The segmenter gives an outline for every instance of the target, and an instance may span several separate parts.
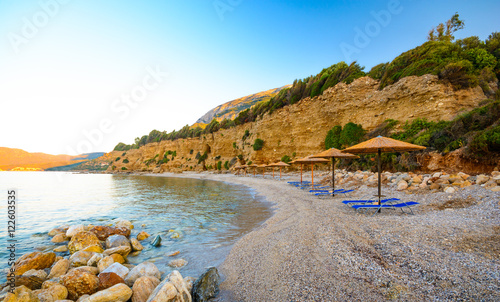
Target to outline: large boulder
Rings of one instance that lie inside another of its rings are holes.
[[[132,298],[132,302],[146,302],[150,296],[151,294],[161,281],[158,278],[149,276],[145,276],[138,278],[134,283],[132,289],[133,293]]]
[[[123,283],[119,283],[105,290],[96,293],[86,298],[81,300],[81,302],[125,302],[129,300],[133,293],[131,289]]]
[[[131,247],[130,241],[125,236],[121,235],[112,235],[106,239],[106,249],[110,249],[112,248],[124,246]]]
[[[95,226],[89,230],[93,233],[101,240],[103,241],[105,240],[109,237],[113,235],[122,235],[126,237],[130,237],[130,229],[125,227],[120,227],[100,226]]]
[[[93,246],[95,245],[100,246],[100,242],[96,235],[95,234],[90,232],[83,231],[78,233],[77,233],[72,236],[68,246],[70,253],[74,253],[81,250],[85,249],[86,247]]]
[[[8,293],[3,301],[4,302],[38,302],[40,301],[36,295],[28,288],[24,286],[19,286],[21,287],[16,287],[13,292],[14,293]]]
[[[210,267],[194,282],[191,293],[193,298],[193,302],[204,302],[209,300],[217,295],[219,291],[220,277],[216,268],[214,267]]]
[[[191,294],[187,290],[184,280],[181,275],[178,271],[173,271],[166,279],[159,284],[151,294],[147,302],[161,302],[165,301],[186,302],[192,302]]]
[[[132,248],[133,251],[142,251],[144,248],[139,241],[135,238],[131,238],[130,241]]]
[[[78,251],[69,257],[71,258],[69,258],[71,266],[76,267],[82,266],[86,266],[88,262],[94,254],[93,252],[82,251]]]
[[[101,273],[112,272],[116,274],[122,278],[125,278],[129,272],[130,270],[126,267],[119,263],[115,262],[102,271]]]
[[[57,261],[51,269],[49,275],[48,274],[48,279],[50,279],[62,276],[63,275],[68,271],[70,265],[70,261],[67,259],[62,259],[58,261]]]
[[[52,302],[62,300],[67,298],[68,294],[68,290],[62,285],[56,282],[49,281],[45,281],[42,287],[42,290],[38,293],[38,297],[41,302]]]
[[[120,247],[116,247],[104,250],[103,253],[105,255],[119,254],[125,257],[131,252],[131,247],[129,246],[118,246]]]
[[[102,258],[102,259],[98,261],[97,266],[97,267],[100,273],[101,272],[105,270],[105,269],[115,262],[112,256],[106,256]]]
[[[71,300],[77,300],[81,296],[86,294],[91,295],[98,291],[99,285],[99,279],[94,275],[84,270],[74,269],[69,271],[66,275],[62,276],[61,282],[68,290],[68,298]]]
[[[150,276],[159,279],[161,278],[161,274],[158,268],[153,263],[149,262],[143,262],[133,268],[128,274],[125,279],[126,284],[130,286],[133,286],[136,280],[141,277],[146,276]]]
[[[15,276],[15,286],[24,286],[32,290],[40,289],[45,279],[35,276],[26,276],[22,275],[20,276]]]
[[[121,283],[125,283],[124,279],[113,272],[103,272],[98,275],[100,285],[99,286],[99,290],[103,290],[111,287],[117,284]]]
[[[67,241],[70,239],[64,234],[56,234],[51,240],[51,242],[56,243],[61,243],[65,241]]]
[[[15,275],[22,275],[27,271],[31,269],[37,269],[35,270],[43,269],[51,267],[54,262],[56,258],[55,253],[51,252],[47,253],[35,252],[31,252],[33,253],[26,254],[21,257],[16,261],[14,266],[15,270]]]
[[[99,253],[94,253],[92,257],[88,260],[87,265],[90,266],[97,266],[100,260],[102,260],[104,258],[103,254]]]
[[[39,278],[44,280],[47,279],[47,275],[49,274],[43,270],[39,270],[31,269],[23,274],[23,276],[34,276],[39,277]]]
[[[115,227],[120,228],[124,227],[130,230],[134,228],[133,224],[130,221],[121,219],[115,223]]]

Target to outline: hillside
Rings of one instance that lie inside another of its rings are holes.
[[[136,171],[150,171],[154,172],[213,169],[220,162],[229,164],[254,162],[259,163],[269,163],[277,161],[285,155],[295,158],[312,154],[324,150],[324,143],[327,132],[336,125],[343,126],[350,122],[362,125],[367,131],[373,131],[387,120],[407,121],[411,122],[422,118],[428,121],[450,121],[460,114],[476,108],[485,102],[487,98],[482,89],[478,87],[456,90],[449,84],[441,83],[436,75],[408,76],[379,90],[380,81],[367,77],[356,79],[350,84],[340,83],[324,91],[322,95],[311,98],[306,98],[294,104],[276,110],[270,114],[266,114],[254,121],[194,138],[161,141],[123,152],[113,152],[117,157],[108,170],[117,172]],[[256,151],[251,146],[257,138],[264,140],[263,149]],[[423,162],[424,169],[442,169],[443,164],[435,164],[431,166]],[[449,164],[461,168],[460,163],[454,162]],[[441,159],[430,158],[435,163]]]
[[[19,149],[3,147],[0,147],[0,169],[3,170],[29,171],[38,170],[44,170],[55,167],[61,166],[72,165],[88,161],[88,160],[102,156],[103,152],[99,152],[88,154],[84,154],[76,156],[64,155],[54,155],[42,153],[32,153]]]
[[[290,87],[292,85],[287,85],[285,86],[268,90],[233,100],[220,105],[209,111],[197,120],[196,123],[209,124],[214,118],[219,122],[225,119],[233,119],[242,111],[249,108],[255,104],[262,101],[267,101],[279,93],[282,89]]]

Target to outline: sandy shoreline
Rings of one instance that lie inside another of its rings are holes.
[[[499,194],[476,186],[471,186],[451,195],[443,192],[431,194],[405,194],[388,187],[383,188],[385,194],[422,203],[416,209],[416,215],[412,216],[390,211],[374,217],[358,213],[341,203],[342,197],[322,199],[289,185],[285,181],[248,177],[240,177],[229,174],[191,173],[176,174],[166,173],[151,176],[184,177],[215,180],[244,185],[251,187],[273,204],[274,215],[256,229],[242,237],[235,245],[219,269],[224,276],[220,294],[216,301],[309,301],[384,300],[389,299],[405,301],[448,300],[500,301],[500,225]],[[465,208],[439,208],[442,203],[461,199],[470,201]],[[357,198],[374,193],[376,189],[363,186],[350,198]]]

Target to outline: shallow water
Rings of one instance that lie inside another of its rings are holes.
[[[7,205],[7,189],[14,188],[18,190],[17,227],[16,233],[17,245],[17,259],[23,254],[34,250],[51,251],[56,245],[51,242],[47,234],[51,229],[63,225],[81,224],[109,225],[118,219],[129,219],[134,225],[132,237],[141,231],[146,231],[153,236],[141,242],[146,249],[138,256],[127,259],[132,263],[139,263],[146,260],[155,262],[161,271],[167,273],[172,270],[167,264],[171,259],[184,258],[189,264],[179,270],[185,276],[199,276],[207,266],[218,266],[223,260],[236,240],[260,224],[272,214],[269,206],[252,190],[247,187],[212,181],[182,178],[96,174],[76,174],[61,172],[0,172],[0,183],[3,194],[0,210],[5,231],[0,234],[2,245],[7,245],[6,219]],[[0,252],[0,268],[5,269],[8,261],[6,247],[1,247]],[[157,248],[148,244],[158,233],[162,238],[162,245]],[[166,255],[179,250],[179,255],[170,258]]]

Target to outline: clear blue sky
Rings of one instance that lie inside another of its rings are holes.
[[[0,69],[1,127],[0,146],[57,154],[84,151],[109,151],[119,142],[132,143],[134,138],[148,133],[153,129],[171,131],[192,123],[207,111],[220,104],[246,95],[292,83],[294,79],[307,77],[337,62],[357,60],[367,71],[376,64],[390,61],[399,54],[425,42],[429,30],[458,12],[466,28],[456,33],[457,39],[477,34],[483,41],[492,31],[500,31],[500,1],[329,1],[227,0],[180,1],[78,0],[0,0]],[[127,102],[125,97],[135,93],[137,98]]]

